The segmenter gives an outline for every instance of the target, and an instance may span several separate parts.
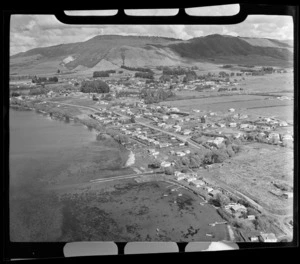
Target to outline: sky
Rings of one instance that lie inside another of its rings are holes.
[[[129,35],[161,36],[166,37],[177,38],[186,40],[191,38],[204,36],[212,34],[221,34],[245,37],[253,37],[279,39],[280,40],[293,39],[293,24],[292,17],[286,16],[248,16],[246,20],[239,24],[231,25],[82,25],[69,25],[59,22],[54,15],[12,15],[10,23],[10,55],[29,50],[34,48],[50,46],[67,43],[80,42],[85,41],[95,36],[112,34]],[[231,15],[236,14],[239,10],[239,6],[231,5],[226,8],[222,7],[209,7],[194,9],[190,9],[186,11],[189,15],[217,15],[222,14]],[[152,10],[140,14],[147,15],[170,15],[174,14],[174,10],[170,11],[166,10],[159,11]],[[115,11],[102,11],[101,15],[114,15]],[[68,15],[79,15],[77,11],[71,12],[64,12]],[[126,13],[132,15],[137,12],[127,10]],[[88,14],[93,15],[90,11],[85,11],[84,15]]]

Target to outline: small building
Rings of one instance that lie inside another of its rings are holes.
[[[238,124],[234,122],[230,122],[232,123],[229,123],[229,127],[236,127],[237,125]]]
[[[169,162],[164,161],[160,164],[162,165],[160,166],[165,168],[166,167],[170,167],[171,165],[171,163]]]
[[[225,206],[226,211],[227,210],[229,210],[233,212],[233,213],[244,212],[246,213],[247,212],[247,208],[244,206],[240,204],[236,203],[231,203]]]
[[[284,192],[282,195],[283,197],[287,199],[292,198],[293,198],[293,192]]]
[[[274,233],[261,233],[259,237],[260,241],[263,242],[277,242],[277,239]]]
[[[181,157],[186,155],[186,153],[178,151],[177,153],[176,151],[176,155]]]
[[[208,193],[212,192],[214,189],[210,187],[207,187],[205,188]]]
[[[286,121],[280,121],[279,123],[279,127],[280,126],[284,127],[289,125],[288,124]]]
[[[248,128],[249,124],[240,124],[240,129],[243,129]]]
[[[193,182],[192,180],[190,184],[198,188],[205,185],[205,182],[201,180],[194,180]]]
[[[251,242],[259,242],[259,238],[256,236],[251,236],[250,239]]]
[[[255,215],[248,215],[247,218],[249,220],[255,220],[256,216],[255,218]]]
[[[187,182],[191,182],[197,180],[197,178],[193,176],[188,176],[190,177],[186,178]]]
[[[231,112],[235,112],[235,109],[233,108],[231,108],[227,111]]]

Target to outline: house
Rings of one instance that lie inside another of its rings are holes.
[[[234,108],[231,108],[227,111],[232,112],[236,111],[235,110]]]
[[[209,195],[213,197],[214,198],[216,198],[219,193],[220,195],[221,191],[220,190],[214,189],[213,191],[209,192]]]
[[[160,146],[160,148],[164,148],[169,146],[169,143],[161,143]]]
[[[213,191],[214,189],[210,187],[205,187],[206,191],[209,193]]]
[[[293,198],[293,192],[284,192],[282,195],[283,197],[287,199],[292,198]]]
[[[284,134],[286,135],[282,135],[282,140],[293,140],[293,139],[292,135],[288,134]]]
[[[198,179],[194,176],[189,176],[186,178],[187,182],[191,182],[196,180]]]
[[[244,212],[246,213],[247,212],[247,208],[244,206],[240,204],[236,203],[231,203],[227,205],[226,204],[225,209],[229,211],[229,210],[233,212],[233,213]]]
[[[238,125],[234,122],[230,123],[229,122],[229,127],[236,127]]]
[[[259,238],[256,236],[252,236],[251,238],[250,236],[250,241],[253,242],[259,242]]]
[[[274,233],[261,233],[259,237],[260,241],[263,242],[277,242],[277,239]]]
[[[190,184],[198,188],[205,185],[205,182],[201,180],[193,180],[195,181],[191,181]]]
[[[255,218],[255,215],[248,215],[247,218],[249,220],[255,220],[256,216]]]
[[[161,167],[170,167],[171,165],[171,163],[169,162],[164,161],[161,163]]]
[[[188,149],[183,151],[187,154],[190,154],[192,152]]]
[[[280,135],[277,133],[271,132],[273,133],[270,133],[268,137],[270,138],[268,139],[275,139],[280,140]]]
[[[176,180],[180,181],[185,179],[187,176],[186,174],[182,173],[177,171],[177,174],[175,171],[175,176]]]
[[[279,126],[284,126],[282,127],[288,126],[288,123],[284,121],[280,121],[279,124]]]
[[[249,124],[240,124],[240,129],[243,129],[248,128]]]
[[[191,134],[192,131],[190,130],[184,130],[183,133],[183,135],[187,135]]]
[[[176,151],[176,155],[180,157],[187,155],[186,154],[186,153],[178,151],[177,153]]]

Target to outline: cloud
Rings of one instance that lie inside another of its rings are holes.
[[[14,15],[11,17],[10,40],[10,55],[38,47],[42,47],[68,43],[85,41],[97,35],[106,34],[135,35],[158,36],[177,38],[186,40],[191,38],[204,36],[212,34],[224,34],[236,36],[257,37],[263,38],[286,39],[293,39],[293,22],[291,17],[283,16],[249,16],[243,23],[232,25],[86,25],[82,26],[78,25],[67,25],[60,22],[52,15]]]

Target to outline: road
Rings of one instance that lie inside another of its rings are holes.
[[[107,182],[110,181],[126,179],[135,178],[137,177],[149,175],[149,176],[154,175],[157,173],[153,173],[145,172],[147,173],[132,174],[128,175],[124,175],[112,177],[106,178],[101,178],[93,180],[90,180],[91,184],[92,183]]]

